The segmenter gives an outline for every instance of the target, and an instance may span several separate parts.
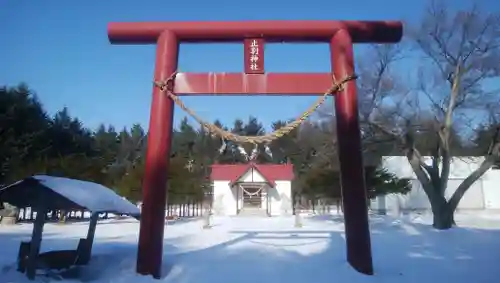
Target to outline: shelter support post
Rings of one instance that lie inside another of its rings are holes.
[[[356,85],[355,81],[349,81],[344,86],[342,90],[335,95],[335,106],[338,146],[338,151],[340,163],[342,198],[343,203],[347,251],[347,259],[353,268],[361,273],[369,275],[373,275],[373,267],[371,249],[371,244],[368,219],[367,203],[362,156],[360,129],[359,123]],[[353,48],[351,36],[347,30],[339,29],[330,41],[331,61],[334,77],[338,79],[354,73],[354,67]]]
[[[173,116],[174,106],[173,101],[158,88],[154,86],[149,127],[145,169],[145,173],[143,181],[143,208],[141,218],[137,263],[137,273],[145,275],[151,275],[155,278],[160,278],[163,252],[163,240],[165,224],[165,212],[167,192],[167,176],[169,169],[169,161],[173,124]],[[176,35],[165,29],[158,38],[157,43],[154,77],[155,81],[166,80],[177,70],[178,50],[178,41]]]
[[[95,212],[94,211],[91,215],[90,220],[89,227],[86,238],[84,241],[82,253],[79,256],[78,264],[88,264],[90,260],[92,251],[93,243],[95,235],[96,228],[99,217],[99,213]]]
[[[36,210],[36,216],[35,221],[33,225],[33,229],[32,234],[30,245],[29,257],[27,261],[27,266],[26,270],[27,272],[27,276],[30,281],[35,279],[38,257],[39,253],[42,239],[43,229],[45,223],[47,210],[44,208],[40,208]]]

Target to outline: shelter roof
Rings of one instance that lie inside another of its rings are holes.
[[[55,210],[74,210],[83,209],[95,212],[107,212],[137,216],[140,214],[139,208],[107,187],[96,183],[73,179],[43,175],[36,175],[22,180],[0,189],[0,200],[20,208],[25,207],[33,207],[35,210],[37,207]]]

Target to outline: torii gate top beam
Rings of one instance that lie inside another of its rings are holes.
[[[401,22],[394,21],[269,21],[223,21],[193,22],[134,22],[112,23],[108,24],[108,36],[111,43],[120,44],[154,44],[161,33],[166,30],[174,33],[180,42],[236,42],[241,41],[245,38],[265,38],[267,42],[328,42],[339,28],[348,30],[353,43],[394,43],[401,40],[403,27]]]
[[[349,34],[352,43],[391,43],[398,42],[402,36],[402,23],[394,21],[237,21],[217,22],[139,22],[109,23],[108,28],[108,36],[111,43],[126,44],[156,44],[160,35],[167,31],[174,36],[176,43],[189,42],[193,43],[214,42],[241,42],[249,38],[262,38],[267,42],[320,42],[331,43],[332,39],[339,30],[346,30]],[[235,73],[179,73],[175,80],[174,92],[178,95],[246,95],[250,94],[269,95],[317,95],[323,92],[332,82],[332,77],[330,73],[295,73],[291,74],[269,73],[257,74]]]

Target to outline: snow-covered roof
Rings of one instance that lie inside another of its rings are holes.
[[[102,185],[91,182],[73,179],[43,175],[37,175],[25,179],[0,189],[0,198],[3,202],[7,202],[18,207],[24,207],[28,206],[35,207],[43,205],[42,200],[53,209],[67,209],[68,207],[75,208],[79,207],[94,212],[113,212],[121,214],[135,215],[139,215],[140,211],[137,206],[117,194],[112,190]]]
[[[294,179],[293,164],[263,164],[249,163],[247,164],[215,164],[211,166],[211,180],[216,181],[226,180],[233,183],[239,180],[246,173],[250,170],[254,169],[258,171],[261,176],[269,183],[275,185],[275,181],[290,181]]]

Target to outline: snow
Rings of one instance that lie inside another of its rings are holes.
[[[30,177],[38,181],[44,186],[48,188],[68,199],[84,207],[93,212],[114,212],[122,214],[139,215],[140,211],[135,205],[120,196],[110,189],[102,185],[96,183],[85,181],[66,178],[41,175],[38,175]],[[11,187],[9,186],[4,188],[5,189]],[[17,185],[16,183],[11,186]]]
[[[331,282],[348,283],[368,282],[427,283],[498,282],[497,266],[500,261],[500,214],[488,214],[484,213],[461,213],[456,216],[459,227],[446,231],[435,231],[429,225],[430,215],[409,214],[396,218],[388,216],[371,216],[372,243],[376,275],[372,276],[361,275],[353,270],[345,261],[344,225],[341,216],[304,216],[303,228],[293,228],[294,217],[214,217],[212,229],[202,229],[203,221],[198,219],[186,219],[166,224],[165,231],[163,268],[165,276],[159,282],[200,283],[235,282],[241,283],[310,282]],[[139,276],[134,273],[139,223],[134,219],[100,221],[97,228],[93,257],[89,266],[83,267],[79,281],[58,281],[63,282],[128,283],[158,282],[148,276]],[[20,240],[30,237],[32,225],[23,224],[14,226],[0,226],[0,276],[3,282],[21,283],[28,282],[24,275],[15,272],[15,262]],[[42,250],[75,248],[80,237],[84,236],[88,227],[85,222],[64,225],[50,224],[45,225]]]

